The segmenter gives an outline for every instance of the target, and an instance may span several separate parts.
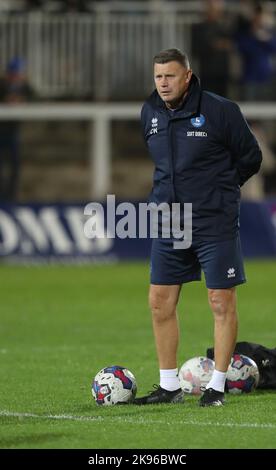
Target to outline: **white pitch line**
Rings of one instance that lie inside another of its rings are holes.
[[[83,416],[63,415],[42,415],[31,413],[23,413],[4,411],[0,411],[0,416],[10,417],[25,418],[45,419],[62,420],[84,421],[101,421],[105,418],[100,417],[102,416],[96,417]]]
[[[99,416],[95,417],[67,415],[42,415],[31,413],[23,413],[13,412],[2,410],[4,411],[0,411],[0,416],[19,418],[24,418],[61,420],[82,421],[94,422],[101,421],[101,422],[111,420],[112,422],[117,421],[124,423],[144,424],[173,425],[171,426],[180,425],[184,425],[203,426],[208,427],[213,426],[217,427],[244,428],[276,429],[276,424],[272,423],[234,423],[228,422],[224,423],[212,422],[204,422],[189,420],[181,420],[170,422],[163,420],[149,420],[146,418],[111,416],[105,417]]]

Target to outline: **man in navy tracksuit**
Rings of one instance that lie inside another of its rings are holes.
[[[183,392],[180,387],[177,368],[178,326],[176,309],[182,284],[201,279],[201,269],[205,275],[209,303],[214,315],[215,369],[211,379],[198,403],[202,406],[218,406],[223,404],[226,373],[237,338],[237,319],[235,286],[245,282],[239,235],[239,218],[240,186],[259,170],[262,158],[258,144],[236,104],[220,96],[201,90],[199,81],[190,68],[187,56],[175,48],[160,52],[154,59],[154,77],[156,89],[145,103],[142,110],[142,124],[147,145],[155,164],[154,182],[150,200],[158,205],[162,203],[192,203],[192,245],[186,249],[174,249],[174,237],[153,239],[151,258],[151,281],[149,297],[160,370],[160,385],[148,395],[134,400],[139,405],[158,403],[179,402],[183,400]]]

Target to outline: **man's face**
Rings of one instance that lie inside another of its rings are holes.
[[[159,95],[168,107],[174,108],[180,103],[184,96],[189,86],[192,74],[191,70],[186,68],[177,61],[173,61],[163,64],[154,64],[154,79],[157,91]]]

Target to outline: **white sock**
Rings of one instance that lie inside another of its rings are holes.
[[[222,372],[215,369],[213,372],[212,378],[211,378],[210,382],[206,385],[206,389],[212,388],[217,391],[222,392],[224,392],[225,386],[226,376],[226,372]]]
[[[170,391],[174,391],[180,388],[180,384],[178,376],[178,369],[160,369],[160,386],[164,389]]]

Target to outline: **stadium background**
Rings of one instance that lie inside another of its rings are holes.
[[[223,416],[216,410],[213,415],[197,410],[193,398],[187,400],[185,416],[177,409],[138,411],[98,410],[90,397],[90,381],[99,369],[114,362],[125,364],[137,377],[139,394],[150,389],[153,382],[158,380],[147,302],[149,240],[89,240],[83,236],[84,206],[91,201],[106,202],[106,194],[114,194],[117,201],[145,201],[151,188],[152,166],[143,142],[139,121],[140,104],[152,90],[152,56],[163,48],[178,47],[187,51],[194,71],[199,74],[210,91],[219,92],[239,102],[260,142],[264,155],[263,169],[244,187],[241,210],[241,230],[243,250],[247,261],[248,284],[240,290],[240,339],[275,347],[276,209],[276,41],[275,36],[276,2],[221,1],[47,1],[1,0],[0,5],[0,171],[1,340],[0,351],[3,386],[0,401],[0,420],[4,422],[0,432],[0,447],[181,448],[227,448],[274,447],[275,419],[263,410],[276,407],[273,393],[231,398],[229,408]],[[179,358],[181,362],[195,355],[203,355],[212,342],[212,320],[206,304],[204,283],[186,288],[180,307],[183,336]],[[263,54],[253,55],[254,67],[266,68],[265,74],[256,77],[243,74],[245,35],[255,20],[257,24],[256,38],[266,44]],[[212,74],[206,75],[206,68],[212,71],[212,56],[217,60]],[[173,427],[173,422],[178,429],[166,435],[166,426]],[[207,32],[212,39],[211,44],[201,40]],[[214,427],[207,438],[206,429],[209,422]],[[116,422],[117,434],[108,428]],[[252,402],[255,406],[255,414],[250,413]]]

